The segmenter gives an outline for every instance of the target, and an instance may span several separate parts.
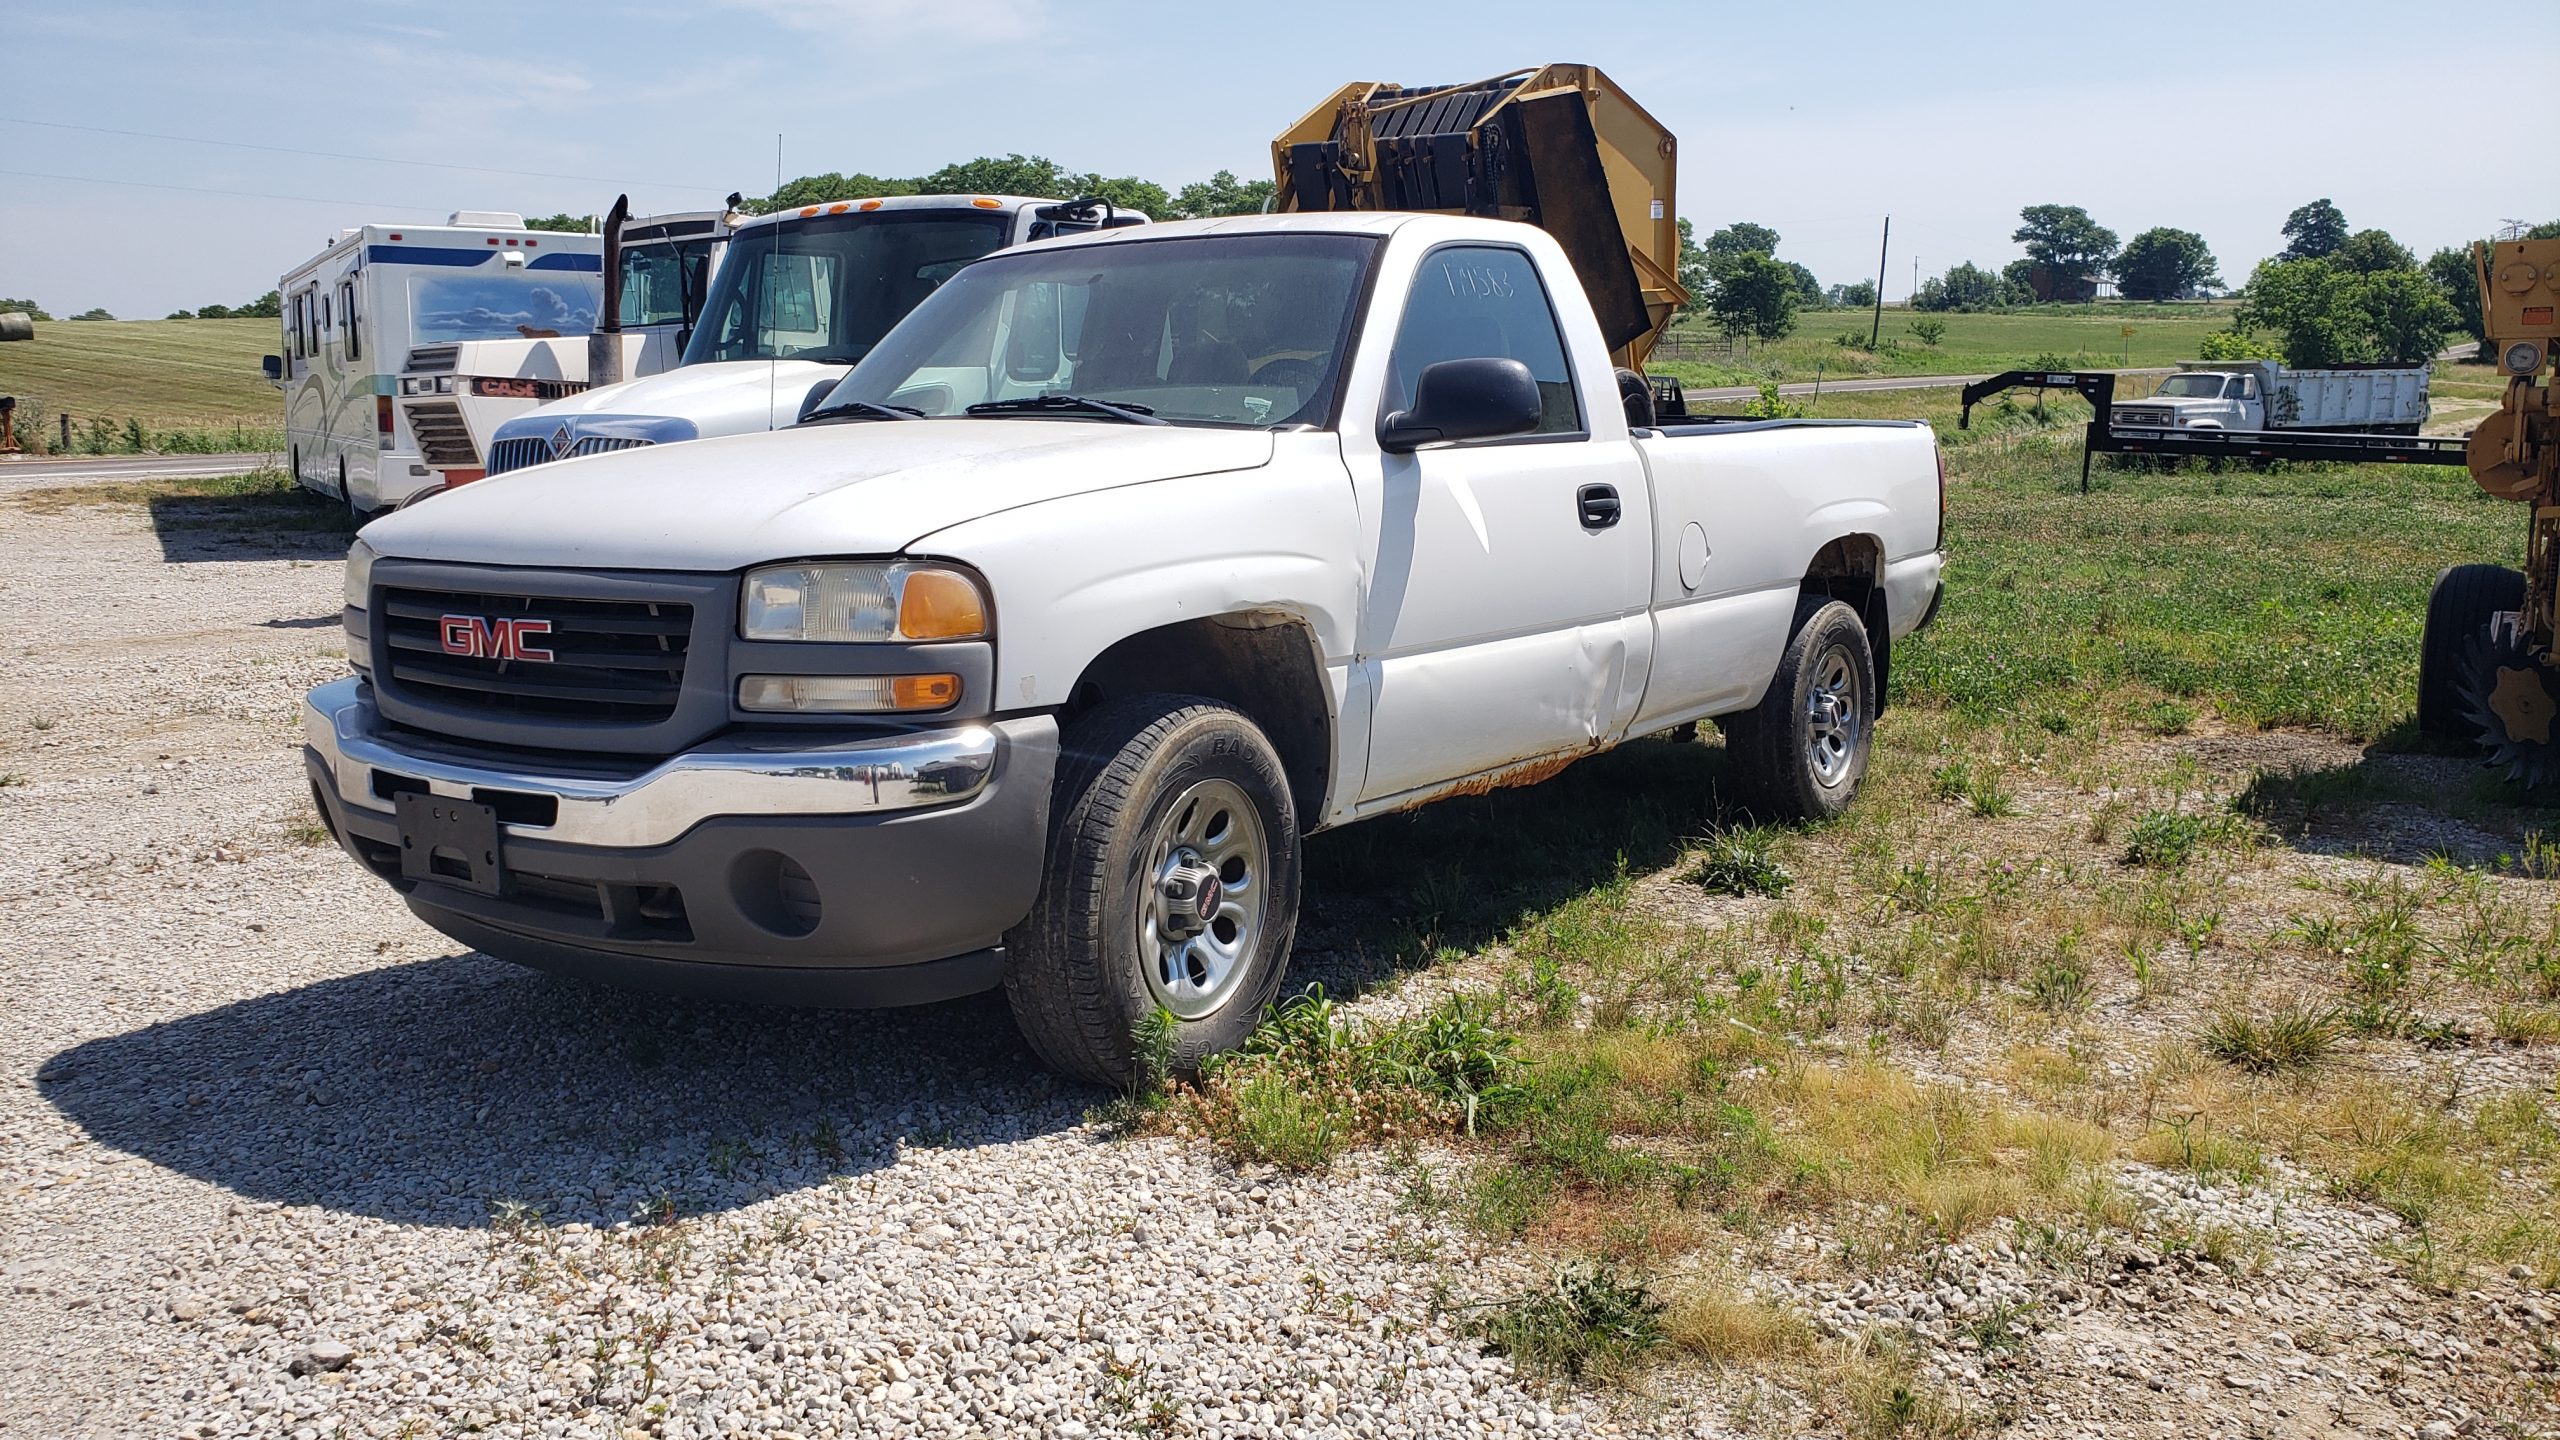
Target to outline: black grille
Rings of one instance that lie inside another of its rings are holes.
[[[549,442],[540,437],[498,439],[492,442],[486,472],[492,476],[543,463],[552,458]]]
[[[650,440],[628,437],[594,435],[579,438],[570,448],[567,457],[572,458],[629,449],[646,447],[654,443]]]
[[[514,715],[637,724],[658,723],[673,714],[682,688],[693,608],[681,603],[514,596],[386,587],[379,597],[384,666],[379,673],[418,702]],[[451,653],[445,646],[448,616],[462,623],[457,635],[488,635],[500,620],[546,621],[550,629],[525,636],[525,644],[551,653],[546,661]]]

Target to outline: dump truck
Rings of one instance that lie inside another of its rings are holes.
[[[1598,315],[1632,418],[1650,424],[1654,392],[1640,374],[1652,347],[1690,297],[1679,280],[1675,137],[1595,66],[1551,63],[1465,84],[1408,86],[1373,82],[1347,84],[1274,139],[1275,211],[1407,211],[1467,215],[1532,223],[1556,236]]]

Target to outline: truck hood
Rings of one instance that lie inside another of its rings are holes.
[[[1275,445],[1269,432],[1023,418],[830,424],[570,459],[465,485],[376,520],[361,533],[384,556],[492,565],[716,572],[807,556],[893,554],[931,533],[971,519],[1066,495],[1266,465]]]
[[[768,430],[794,422],[809,391],[820,381],[842,378],[850,366],[790,360],[717,362],[683,366],[658,375],[597,387],[550,403],[506,423],[498,436],[548,435],[563,421],[585,416],[673,417],[691,421],[702,437]]]
[[[569,337],[500,339],[456,342],[452,373],[461,376],[551,379],[584,379],[589,339],[584,335]]]

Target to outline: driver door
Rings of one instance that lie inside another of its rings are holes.
[[[1426,254],[1400,320],[1380,415],[1409,406],[1420,370],[1440,360],[1492,356],[1521,360],[1539,384],[1545,410],[1534,434],[1431,446],[1406,455],[1382,454],[1379,541],[1362,622],[1361,661],[1371,692],[1370,747],[1362,800],[1381,800],[1488,771],[1586,753],[1620,732],[1640,689],[1651,562],[1649,503],[1641,461],[1622,434],[1593,439],[1592,409],[1618,400],[1576,383],[1552,303],[1528,254],[1503,246],[1453,245]],[[1587,501],[1603,492],[1618,502],[1614,518],[1598,524]]]

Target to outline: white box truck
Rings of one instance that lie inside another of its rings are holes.
[[[395,402],[398,381],[418,347],[497,338],[583,337],[594,328],[601,304],[602,236],[530,231],[514,212],[460,211],[442,225],[367,225],[347,229],[279,280],[283,353],[265,357],[265,376],[283,392],[289,462],[297,483],[338,499],[357,517],[394,506],[441,483],[421,450],[419,434]]]
[[[2207,429],[2248,432],[2291,429],[2416,435],[2428,416],[2429,366],[2359,365],[2294,370],[2269,360],[2236,362],[2183,362],[2150,398],[2115,405],[2112,418],[2116,428]]]

